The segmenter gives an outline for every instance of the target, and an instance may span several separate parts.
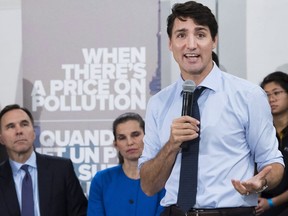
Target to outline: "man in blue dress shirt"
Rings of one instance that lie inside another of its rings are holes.
[[[275,129],[272,122],[272,117],[266,94],[259,86],[224,72],[219,69],[212,59],[212,50],[217,47],[218,35],[218,25],[214,16],[209,8],[193,1],[175,4],[167,20],[167,31],[169,38],[169,47],[180,69],[180,76],[178,80],[155,95],[149,101],[146,112],[145,123],[144,150],[139,162],[142,190],[149,195],[153,195],[165,186],[166,194],[161,203],[165,208],[162,216],[195,215],[239,215],[244,216],[255,215],[254,208],[257,204],[258,193],[264,189],[268,190],[276,186],[282,178],[284,165],[282,155],[278,148],[278,142],[275,136]],[[181,159],[181,143],[198,138],[199,121],[189,116],[181,116],[182,100],[182,85],[185,80],[193,80],[198,88],[206,87],[198,101],[201,119],[201,131],[199,148],[197,189],[196,202],[189,211],[183,212],[177,205]]]

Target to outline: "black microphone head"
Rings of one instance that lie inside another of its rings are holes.
[[[183,88],[183,92],[187,92],[192,93],[195,91],[196,87],[196,85],[194,81],[190,80],[185,80],[182,86]]]

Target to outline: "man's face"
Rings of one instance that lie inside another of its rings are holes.
[[[194,78],[199,79],[203,79],[211,70],[213,66],[212,59],[212,50],[216,47],[217,41],[217,37],[213,40],[208,26],[197,25],[191,18],[188,18],[184,21],[175,19],[171,38],[169,42],[169,47],[172,52],[174,57],[180,68],[182,77],[185,79],[183,80]]]
[[[32,123],[29,117],[23,110],[19,109],[14,109],[4,114],[1,120],[1,128],[0,135],[1,141],[6,147],[7,151],[9,155],[12,159],[17,155],[26,155],[24,154],[30,155],[33,150],[33,144],[35,137],[35,135]]]

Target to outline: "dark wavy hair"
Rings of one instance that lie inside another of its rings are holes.
[[[288,74],[281,71],[275,71],[275,72],[268,74],[263,80],[260,84],[260,85],[264,90],[265,85],[271,82],[274,82],[281,86],[288,94]]]
[[[172,12],[167,18],[167,33],[170,39],[171,39],[172,35],[172,30],[174,26],[174,22],[176,18],[182,20],[180,21],[184,21],[188,18],[191,18],[195,23],[199,25],[208,26],[209,29],[213,40],[214,40],[218,33],[218,24],[214,15],[208,7],[194,1],[188,1],[184,3],[178,3],[174,4],[172,8]]]
[[[122,123],[124,123],[128,121],[133,120],[137,121],[139,124],[141,129],[143,129],[144,134],[145,132],[145,123],[143,119],[138,113],[130,112],[126,112],[117,117],[113,122],[113,127],[112,129],[114,137],[114,141],[116,141],[117,137],[116,132],[117,126]],[[118,152],[119,165],[124,163],[124,159],[120,152]]]

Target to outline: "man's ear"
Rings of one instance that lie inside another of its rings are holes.
[[[214,50],[217,46],[218,42],[218,35],[216,35],[213,41],[214,42],[213,44],[213,48]]]
[[[35,142],[36,136],[36,132],[33,126],[33,133],[34,131],[33,135],[33,139]]]
[[[168,43],[168,47],[171,52],[172,50],[172,46],[171,39],[169,39]]]

